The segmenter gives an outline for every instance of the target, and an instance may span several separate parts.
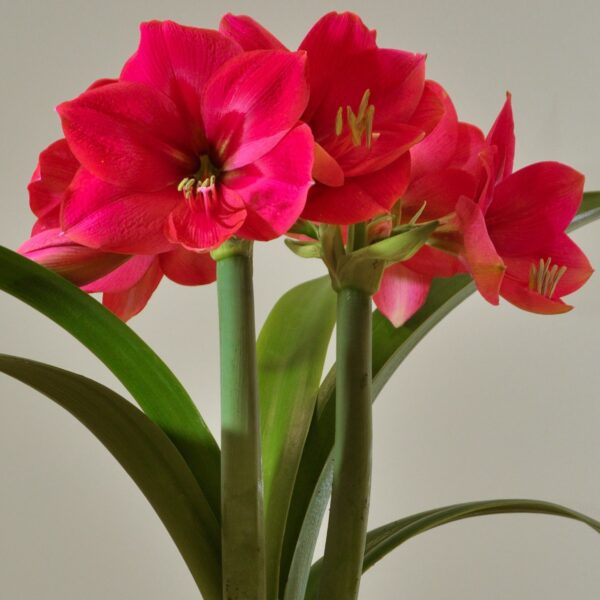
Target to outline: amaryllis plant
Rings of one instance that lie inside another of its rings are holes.
[[[352,13],[328,13],[311,28],[297,50],[289,48],[252,18],[227,14],[216,31],[157,21],[142,24],[139,47],[116,78],[99,80],[57,108],[64,136],[42,151],[27,190],[35,221],[30,236],[16,252],[0,250],[0,283],[3,290],[37,309],[71,333],[113,371],[139,406],[90,379],[49,365],[1,354],[0,370],[38,390],[71,412],[105,445],[143,491],[173,539],[206,600],[350,600],[358,597],[361,574],[408,538],[440,525],[468,517],[504,512],[539,512],[576,519],[600,531],[600,522],[565,507],[538,500],[473,501],[425,511],[367,532],[371,465],[373,399],[413,347],[443,317],[476,289],[492,305],[504,299],[521,309],[540,314],[563,313],[573,308],[563,299],[580,288],[592,274],[592,266],[567,232],[600,216],[600,192],[584,192],[584,176],[569,165],[544,161],[514,170],[515,138],[510,94],[487,132],[459,119],[455,105],[440,83],[426,79],[426,55],[377,46],[376,34]],[[219,304],[221,364],[221,445],[217,444],[188,393],[158,356],[124,323],[144,309],[163,277],[187,286],[216,284]],[[256,341],[252,281],[252,245],[281,237],[296,256],[322,260],[325,275],[294,287],[276,303]],[[316,538],[330,501],[324,557],[313,563]],[[336,327],[336,365],[323,377],[325,354]],[[102,293],[102,305],[85,293]]]

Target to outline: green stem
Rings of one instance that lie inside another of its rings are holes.
[[[263,600],[265,596],[265,554],[262,477],[258,394],[257,388],[254,312],[252,273],[252,243],[236,241],[228,242],[212,254],[217,261],[217,276],[220,334],[221,380],[221,487],[223,598],[227,600]]]
[[[366,292],[351,288],[345,288],[338,291],[336,386],[336,420],[334,454],[334,477],[321,584],[319,596],[320,600],[355,600],[358,596],[366,535],[371,474],[372,422],[371,364],[372,322],[371,298]]]
[[[361,222],[350,226],[348,230],[348,237],[347,246],[349,251],[357,250],[365,246],[367,241],[367,230],[366,223]]]

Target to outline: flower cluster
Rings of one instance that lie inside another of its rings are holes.
[[[143,23],[139,48],[124,66],[118,79],[97,81],[76,98],[57,107],[65,136],[43,151],[29,186],[31,208],[37,218],[31,237],[19,251],[63,275],[89,292],[104,292],[103,303],[124,320],[140,312],[164,275],[179,284],[196,285],[213,282],[216,270],[210,252],[231,238],[266,241],[299,229],[297,223],[307,223],[317,245],[323,227],[365,225],[369,245],[423,224],[437,223],[425,244],[404,261],[387,260],[375,301],[378,308],[398,327],[425,302],[432,279],[470,272],[484,298],[497,305],[500,296],[523,309],[541,313],[561,313],[571,308],[560,299],[581,286],[593,272],[585,256],[564,232],[581,203],[584,176],[567,166],[551,162],[538,163],[512,173],[515,140],[510,95],[487,136],[474,126],[460,121],[450,97],[438,83],[425,79],[425,55],[377,47],[376,36],[354,13],[329,13],[314,25],[296,51],[290,50],[251,18],[225,15],[218,31],[180,26],[172,22]]]

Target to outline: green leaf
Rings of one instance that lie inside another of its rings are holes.
[[[536,513],[563,517],[580,521],[600,533],[600,522],[592,518],[560,505],[543,501],[516,499],[501,499],[463,503],[426,511],[401,519],[378,528],[368,533],[363,564],[363,573],[377,562],[410,538],[439,526],[472,517],[511,513]],[[312,566],[309,584],[307,588],[306,600],[317,599],[322,558]]]
[[[30,386],[48,397],[69,412],[94,434],[124,468],[149,501],[167,529],[187,564],[205,599],[221,599],[220,540],[219,525],[198,483],[180,453],[163,431],[131,403],[103,385],[77,374],[45,364],[13,356],[0,355],[0,371]]]
[[[286,532],[286,542],[290,531],[296,529],[288,526],[295,523],[300,532],[296,542],[295,548],[290,548],[290,554],[282,556],[282,563],[286,568],[288,576],[284,587],[284,600],[300,600],[304,599],[318,536],[332,490],[333,474],[333,461],[329,459],[314,489],[315,493],[311,495],[312,490],[308,490],[308,506],[304,520],[302,514],[298,511],[291,513]],[[294,490],[294,500],[297,500],[296,494],[299,488],[298,484]],[[302,506],[302,502],[296,502],[292,507]]]
[[[322,277],[302,284],[287,292],[275,305],[264,324],[257,343],[258,371],[261,406],[263,464],[265,499],[268,585],[277,586],[286,519],[300,459],[313,414],[327,349],[335,322],[336,295],[333,291],[328,277]],[[277,587],[273,588],[270,597],[277,597]]]
[[[70,333],[96,355],[120,380],[147,415],[164,430],[185,458],[207,498],[216,516],[220,514],[220,454],[218,446],[184,387],[153,350],[126,325],[94,299],[61,277],[8,249],[0,246],[0,288],[44,314]]]
[[[301,590],[308,575],[306,555],[313,552],[327,500],[324,488],[331,483],[327,476],[327,467],[333,444],[335,421],[334,405],[335,383],[335,366],[324,379],[319,392],[316,414],[307,438],[293,495],[286,531],[286,540],[301,540],[295,551],[296,556],[287,558],[285,565],[293,565],[294,569],[290,574],[295,590]],[[375,398],[395,371],[412,350],[438,322],[475,291],[475,287],[469,275],[458,275],[451,278],[434,280],[426,303],[408,322],[396,329],[376,310],[373,316],[373,392]],[[600,192],[586,192],[580,209],[569,227],[569,232],[600,218]],[[299,600],[302,594],[286,596],[286,600]]]

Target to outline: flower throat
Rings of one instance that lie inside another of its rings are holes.
[[[193,176],[183,178],[176,189],[183,194],[186,200],[190,200],[200,195],[205,196],[208,194],[212,195],[215,190],[216,181],[219,171],[212,163],[208,155],[205,154],[200,157],[200,164],[198,169]]]

